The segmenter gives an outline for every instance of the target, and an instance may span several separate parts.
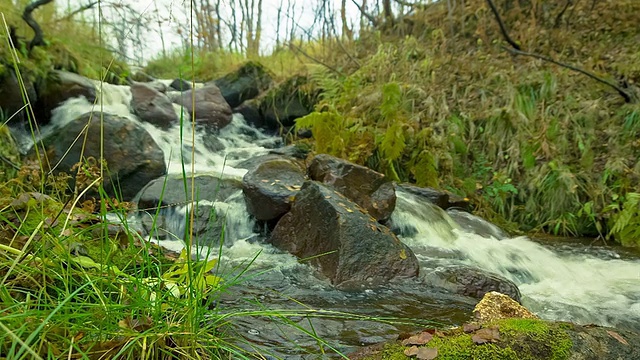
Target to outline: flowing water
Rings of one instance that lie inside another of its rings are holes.
[[[355,292],[338,291],[315,276],[313,268],[263,242],[246,210],[242,195],[240,190],[224,202],[208,203],[221,213],[226,214],[227,234],[220,254],[217,248],[199,248],[201,256],[219,257],[226,277],[240,274],[239,282],[220,295],[215,311],[241,312],[246,310],[265,309],[295,312],[295,316],[238,316],[233,318],[239,333],[248,342],[243,346],[256,346],[277,356],[290,359],[325,358],[333,355],[321,355],[323,350],[331,354],[331,346],[343,351],[393,338],[400,332],[415,329],[410,323],[446,325],[459,324],[469,319],[475,300],[431,289],[418,280]],[[444,266],[462,264],[499,274],[515,282],[523,294],[523,304],[543,318],[615,326],[640,331],[640,256],[615,247],[589,246],[579,241],[538,241],[522,237],[510,238],[495,226],[470,214],[454,211],[446,212],[406,192],[398,191],[397,206],[392,218],[393,229],[418,257],[423,275]],[[187,173],[207,174],[240,179],[246,171],[233,167],[245,159],[263,154],[280,145],[280,139],[263,134],[249,126],[238,116],[216,136],[197,129],[193,138],[187,113],[182,115],[185,124],[165,131],[146,123],[141,123],[164,150],[169,173],[182,173],[183,161]],[[82,98],[70,100],[55,110],[51,124],[41,130],[46,133],[91,110],[100,110],[138,120],[130,111],[131,92],[128,87],[103,84],[100,88],[100,105],[94,106]],[[188,207],[176,206],[163,215],[171,220],[165,224],[174,233],[184,233],[184,218]],[[179,250],[184,246],[181,239],[151,239],[170,249]],[[322,344],[307,334],[315,334],[328,344]],[[216,141],[216,151],[211,151],[211,141]],[[195,152],[195,163],[191,157],[192,148]]]

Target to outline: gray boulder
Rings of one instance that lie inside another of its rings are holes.
[[[221,129],[228,125],[232,120],[232,112],[230,107],[226,101],[222,96],[220,90],[214,85],[207,85],[205,87],[193,90],[189,90],[181,93],[174,97],[173,102],[183,106],[185,110],[191,115],[195,112],[195,122],[199,125],[203,126],[208,129]],[[194,99],[195,97],[195,109],[194,106]]]
[[[131,107],[136,115],[143,121],[148,122],[163,129],[168,129],[178,121],[178,117],[174,109],[173,104],[166,95],[146,84],[140,83],[135,83],[130,86],[132,96]]]
[[[280,219],[271,235],[270,242],[281,250],[287,251],[317,267],[321,273],[335,285],[344,289],[351,289],[384,284],[396,278],[406,278],[418,276],[419,267],[416,257],[410,249],[405,245],[387,228],[379,224],[359,206],[339,193],[316,182],[307,181],[297,195],[290,211]]]
[[[331,187],[341,193],[364,209],[376,219],[381,222],[389,219],[395,207],[396,201],[396,197],[394,184],[382,174],[374,171],[366,167],[354,164],[342,159],[337,158],[326,154],[319,154],[312,160],[308,170],[309,177],[313,180],[319,181]]]
[[[49,164],[58,164],[55,171],[76,174],[72,169],[76,163],[85,161],[91,157],[99,161],[101,152],[101,133],[104,140],[104,157],[108,170],[103,181],[105,191],[111,196],[116,196],[121,200],[130,201],[142,187],[150,181],[163,175],[166,171],[164,155],[162,150],[147,131],[139,124],[129,119],[109,114],[102,114],[104,118],[104,126],[102,131],[100,115],[98,112],[85,114],[57,130],[42,140],[44,149],[43,153],[47,154]],[[87,123],[85,148],[83,153],[83,132]],[[33,148],[30,156],[35,155]],[[75,140],[80,134],[80,141]]]
[[[291,207],[291,203],[294,197],[301,187],[305,179],[304,172],[304,168],[294,161],[284,158],[278,157],[266,160],[249,170],[243,179],[243,190],[247,206],[249,213],[259,220],[266,221],[277,219],[289,211]]]

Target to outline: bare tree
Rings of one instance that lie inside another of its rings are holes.
[[[246,53],[248,57],[253,57],[259,54],[261,36],[262,4],[262,0],[258,0],[257,5],[255,0],[240,0],[243,20],[243,28],[245,29]]]

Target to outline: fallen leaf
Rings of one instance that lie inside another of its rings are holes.
[[[423,345],[429,342],[433,337],[434,336],[427,332],[421,332],[421,333],[410,337],[402,341],[402,344],[406,346],[407,345]]]
[[[609,330],[607,330],[607,333],[612,337],[617,340],[621,343],[625,345],[629,345],[627,341],[619,334],[616,332]]]
[[[405,355],[410,357],[415,356],[418,354],[418,350],[419,351],[417,346],[412,346],[412,347],[405,349],[404,352]]]
[[[262,179],[261,182],[266,183],[270,181],[266,179]]]
[[[350,213],[354,213],[352,212],[354,211],[348,208],[346,208],[346,211]]]
[[[423,360],[431,360],[435,359],[438,355],[438,351],[437,348],[431,348],[423,347],[418,349],[417,358]]]
[[[407,255],[405,249],[402,249],[400,252],[400,258],[404,260],[405,259],[407,259]]]
[[[477,330],[481,329],[481,326],[477,324],[474,324],[470,323],[468,324],[464,324],[463,327],[463,331],[466,333],[471,333]]]
[[[477,331],[472,337],[473,342],[478,345],[483,344],[490,342],[495,342],[500,339],[499,330],[496,328],[484,328]]]

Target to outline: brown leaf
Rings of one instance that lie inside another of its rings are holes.
[[[625,345],[629,345],[627,341],[619,334],[616,332],[609,330],[607,330],[607,333],[612,337],[617,340],[621,343]]]
[[[410,357],[415,356],[418,354],[418,350],[419,351],[417,346],[412,346],[412,347],[405,349],[404,352],[405,355]]]
[[[498,340],[500,340],[499,331],[497,328],[484,328],[477,331],[472,337],[473,342],[478,345],[483,344],[490,342],[495,342]]]
[[[421,333],[410,337],[402,341],[402,344],[406,346],[407,345],[423,345],[429,342],[433,337],[433,335],[427,332],[421,332]]]
[[[431,348],[423,347],[418,349],[417,358],[423,360],[431,360],[435,359],[438,355],[438,351],[437,348]]]
[[[469,323],[463,325],[463,331],[466,333],[471,333],[477,330],[481,329],[481,326],[477,324]]]

